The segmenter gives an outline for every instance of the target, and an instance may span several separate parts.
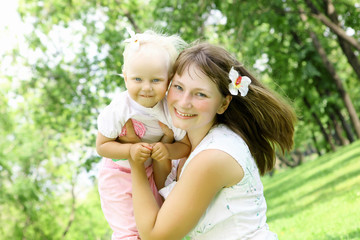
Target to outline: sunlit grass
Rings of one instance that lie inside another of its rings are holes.
[[[360,141],[356,142],[337,151],[337,152],[325,155],[317,159],[307,162],[300,166],[294,169],[289,169],[277,173],[272,177],[267,176],[262,179],[264,184],[266,198],[268,206],[268,211],[267,216],[270,229],[278,234],[279,239],[303,240],[308,239],[318,240],[353,239],[360,239]]]

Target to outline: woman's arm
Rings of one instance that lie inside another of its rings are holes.
[[[159,125],[161,128],[164,134],[161,139],[160,142],[165,143],[173,143],[174,141],[175,140],[173,131],[166,125],[160,121],[158,121]]]
[[[189,155],[191,149],[191,145],[189,140],[187,134],[179,141],[175,141],[174,143],[174,134],[172,130],[166,125],[159,121],[159,124],[164,134],[161,140],[161,142],[154,143],[153,146],[154,146],[153,151],[153,157],[158,161],[164,161],[170,159],[179,159],[185,157]]]
[[[194,227],[205,212],[216,193],[226,186],[230,186],[240,181],[243,176],[243,171],[240,165],[231,156],[220,150],[205,150],[198,154],[188,165],[173,190],[160,208],[156,203],[146,176],[144,166],[133,161],[130,161],[132,169],[133,199],[135,218],[140,235],[143,240],[156,240],[181,239]]]
[[[179,159],[185,157],[187,157],[189,154],[191,149],[191,145],[187,135],[185,135],[184,138],[179,141],[177,141],[173,143],[165,143],[165,147],[166,147],[169,153],[169,159]]]

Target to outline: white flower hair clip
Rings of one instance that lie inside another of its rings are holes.
[[[239,91],[242,97],[243,95],[243,97],[247,95],[249,89],[248,86],[249,86],[251,82],[250,78],[246,76],[241,76],[233,67],[230,69],[229,76],[230,80],[232,81],[229,85],[229,90],[232,95],[238,95],[238,93]]]
[[[130,38],[127,39],[123,42],[130,43],[130,47],[135,50],[138,50],[140,46],[140,42],[137,35],[130,27],[126,27],[127,31],[130,35]]]

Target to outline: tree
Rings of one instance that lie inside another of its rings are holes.
[[[309,29],[309,34],[313,42],[314,46],[321,58],[324,64],[330,73],[339,93],[340,94],[349,113],[350,118],[352,122],[356,133],[358,138],[360,138],[360,121],[358,117],[354,106],[353,105],[349,95],[345,89],[340,78],[331,62],[330,62],[325,50],[321,44],[318,38],[314,32],[310,30]],[[300,10],[300,17],[303,22],[307,25],[307,18],[304,13],[303,14],[301,8]],[[309,0],[307,0],[307,3],[309,3]]]

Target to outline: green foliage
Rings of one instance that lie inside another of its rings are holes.
[[[86,194],[86,198],[80,199],[74,220],[74,221],[65,239],[71,240],[78,239],[86,239],[90,240],[94,239],[105,240],[111,239],[112,232],[105,219],[101,209],[98,192],[96,186]]]

